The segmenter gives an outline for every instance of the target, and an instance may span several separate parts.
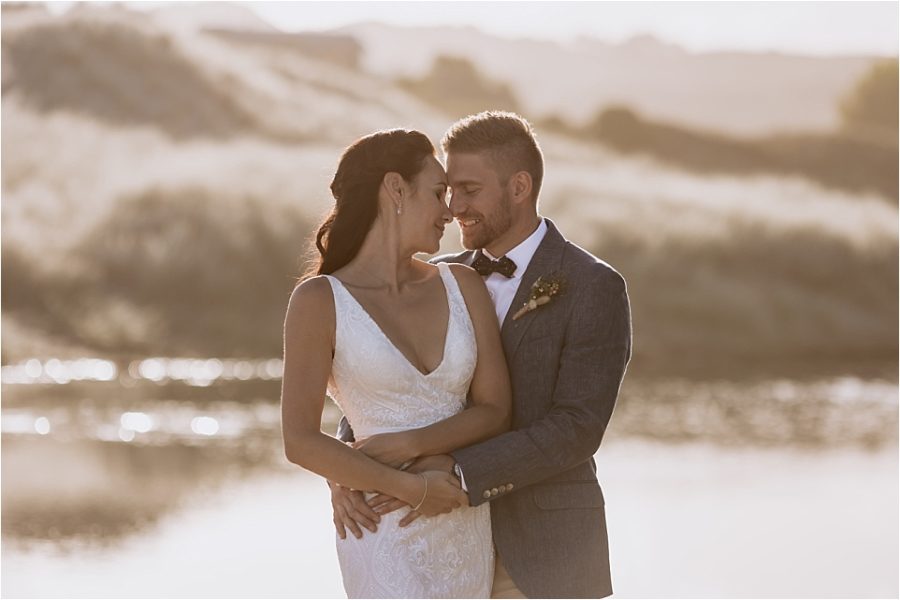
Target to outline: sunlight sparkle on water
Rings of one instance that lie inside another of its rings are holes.
[[[19,413],[8,410],[4,410],[0,424],[2,427],[2,433],[29,434],[36,432],[36,420],[32,415]]]
[[[212,359],[204,360],[199,359],[195,360],[191,360],[189,366],[189,375],[186,380],[190,385],[205,386],[210,384],[222,375],[223,369],[221,361],[217,359]]]
[[[37,433],[41,435],[45,435],[49,433],[51,429],[49,421],[46,417],[40,417],[35,420],[34,424],[34,428]]]
[[[122,430],[128,430],[134,432],[146,433],[152,429],[153,425],[153,421],[151,417],[145,413],[141,412],[127,412],[122,414],[120,421]]]
[[[209,436],[215,435],[219,430],[219,424],[217,420],[211,417],[202,416],[193,418],[191,422],[191,430],[198,434]]]
[[[86,380],[109,381],[113,380],[116,376],[116,367],[112,362],[99,359],[81,358],[71,362],[72,378],[78,380]]]
[[[166,380],[181,381],[193,386],[207,386],[221,379],[229,380],[233,379],[248,380],[256,377],[262,379],[279,379],[281,375],[281,359],[273,359],[253,361],[231,359],[167,358],[156,357],[134,362],[129,366],[128,372],[134,379],[146,379],[158,382]]]
[[[208,378],[215,379],[221,377],[223,373],[223,364],[221,360],[217,359],[207,359],[205,362],[205,373]]]
[[[149,358],[141,361],[138,368],[138,372],[142,378],[149,379],[153,381],[161,381],[166,375],[165,365],[161,359],[153,358]]]
[[[33,358],[27,361],[24,366],[24,372],[29,378],[34,379],[38,379],[41,375],[43,371],[41,363],[38,359]]]
[[[280,359],[270,359],[264,363],[264,370],[265,374],[262,378],[266,379],[281,379],[283,372],[283,361]]]
[[[113,381],[117,376],[117,369],[114,363],[108,360],[93,358],[80,358],[76,360],[63,360],[52,358],[43,363],[38,359],[32,358],[18,364],[2,366],[2,377],[3,383],[12,384],[42,384],[47,383],[66,384],[72,381],[92,380],[97,381]]]
[[[251,379],[254,375],[254,366],[248,361],[239,361],[234,364],[234,377],[242,381]]]
[[[47,361],[44,366],[44,369],[47,375],[55,382],[61,384],[68,383],[71,379],[69,373],[60,360],[54,358]]]

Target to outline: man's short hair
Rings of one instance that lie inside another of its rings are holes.
[[[485,111],[464,118],[453,124],[444,136],[441,143],[444,153],[487,153],[500,177],[502,182],[506,182],[515,172],[526,171],[532,176],[533,200],[537,200],[543,177],[543,156],[531,125],[526,119],[514,113],[502,111]]]

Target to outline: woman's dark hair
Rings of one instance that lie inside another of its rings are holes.
[[[429,139],[423,133],[413,130],[394,129],[372,133],[356,141],[344,151],[330,187],[336,205],[319,228],[315,238],[315,244],[319,254],[318,263],[311,266],[304,279],[315,275],[330,274],[349,263],[357,254],[378,213],[378,192],[386,172],[397,172],[409,183],[423,169],[426,158],[435,154],[435,149]]]

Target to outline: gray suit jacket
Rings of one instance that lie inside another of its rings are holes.
[[[631,316],[625,281],[612,267],[563,238],[551,220],[546,220],[549,229],[526,270],[500,331],[511,379],[513,398],[513,420],[510,432],[451,453],[462,469],[473,507],[490,500],[494,542],[503,562],[518,588],[528,597],[547,598],[603,597],[612,594],[603,496],[597,480],[593,455],[597,452],[613,409],[631,352]],[[532,285],[540,275],[563,274],[567,289],[550,302],[513,321],[512,316],[527,300]],[[468,251],[457,255],[440,257],[433,261],[471,263],[475,252]],[[343,420],[338,435],[345,440],[353,435]]]

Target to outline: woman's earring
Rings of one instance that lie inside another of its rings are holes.
[[[401,215],[402,209],[402,204],[398,204],[396,213],[398,214],[396,215]]]

